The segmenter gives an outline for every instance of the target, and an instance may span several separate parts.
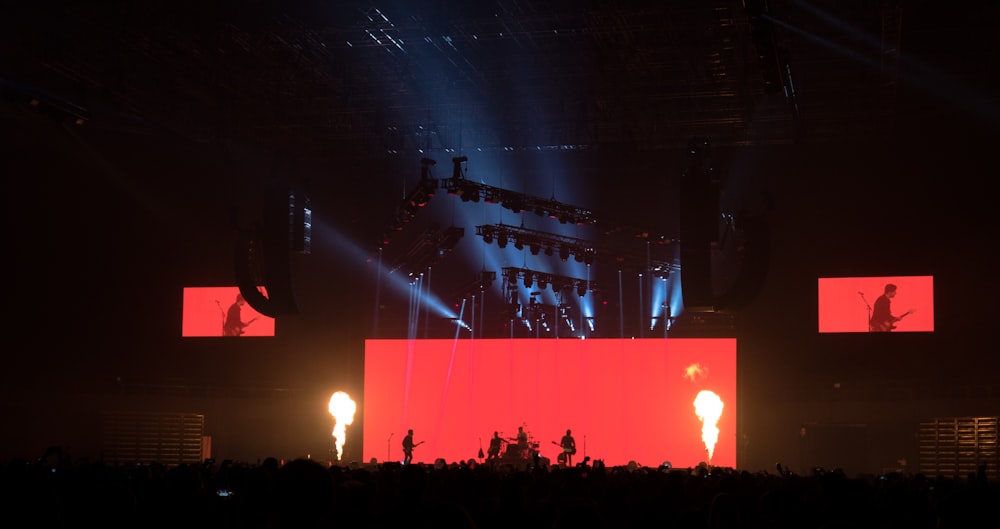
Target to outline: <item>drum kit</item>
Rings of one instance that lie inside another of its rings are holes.
[[[505,450],[500,460],[501,463],[511,464],[519,468],[527,468],[537,461],[540,453],[539,448],[539,444],[531,434],[530,432],[525,431],[527,437],[519,443],[517,437],[508,437]]]

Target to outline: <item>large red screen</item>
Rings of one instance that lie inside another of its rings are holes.
[[[669,461],[674,467],[692,467],[704,461],[716,466],[736,467],[736,340],[732,338],[708,339],[669,339],[586,339],[368,340],[365,347],[363,460],[402,460],[401,442],[408,429],[413,429],[415,442],[425,442],[414,450],[414,462],[454,461],[474,458],[497,430],[503,438],[513,438],[522,425],[543,457],[555,463],[560,450],[555,444],[571,428],[579,449],[573,463],[581,462],[585,456],[612,466],[632,462],[653,467]],[[696,409],[695,402],[701,392],[723,406],[716,422],[711,413]],[[709,460],[713,426],[718,428]]]

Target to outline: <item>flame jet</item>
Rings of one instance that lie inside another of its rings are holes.
[[[331,397],[329,402],[328,409],[334,420],[334,426],[332,434],[335,441],[337,456],[337,460],[340,461],[343,453],[343,448],[346,441],[346,426],[352,424],[356,410],[356,403],[351,399],[347,393],[340,391],[336,391]]]
[[[707,390],[702,390],[697,395],[694,401],[695,413],[702,422],[702,439],[705,444],[708,455],[708,461],[710,464],[718,439],[719,433],[718,422],[721,417],[724,405],[720,397],[714,392]]]

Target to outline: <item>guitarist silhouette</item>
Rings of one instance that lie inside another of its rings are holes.
[[[890,332],[896,328],[896,323],[906,316],[912,313],[913,309],[901,315],[895,317],[891,311],[891,301],[897,294],[897,285],[890,283],[885,285],[883,294],[876,299],[869,322],[869,328],[870,332]]]
[[[412,461],[413,449],[423,443],[423,441],[414,444],[413,437],[413,429],[409,429],[406,436],[402,439],[402,447],[404,455],[402,465],[409,465]]]
[[[570,429],[567,429],[565,434],[558,444],[554,440],[553,443],[562,448],[562,453],[558,456],[557,460],[563,463],[568,467],[572,466],[572,456],[577,452],[575,440]]]
[[[235,301],[229,308],[224,320],[223,327],[223,336],[239,336],[244,334],[244,328],[254,322],[257,318],[255,317],[245,322],[241,320],[241,310],[246,302],[242,294],[237,294]]]

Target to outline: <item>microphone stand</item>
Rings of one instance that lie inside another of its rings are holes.
[[[222,318],[222,326],[221,324],[222,332],[222,336],[225,336],[225,328],[226,312],[221,305],[221,303],[217,300],[215,300],[216,303],[220,311]]]
[[[390,433],[390,435],[388,439],[387,440],[387,455],[386,462],[388,462],[391,458],[391,440],[394,433]]]
[[[867,301],[864,295],[864,293],[859,291],[859,294],[866,307],[867,315],[866,324],[868,328],[868,332],[872,332],[871,325],[871,318],[873,310],[871,306]]]

